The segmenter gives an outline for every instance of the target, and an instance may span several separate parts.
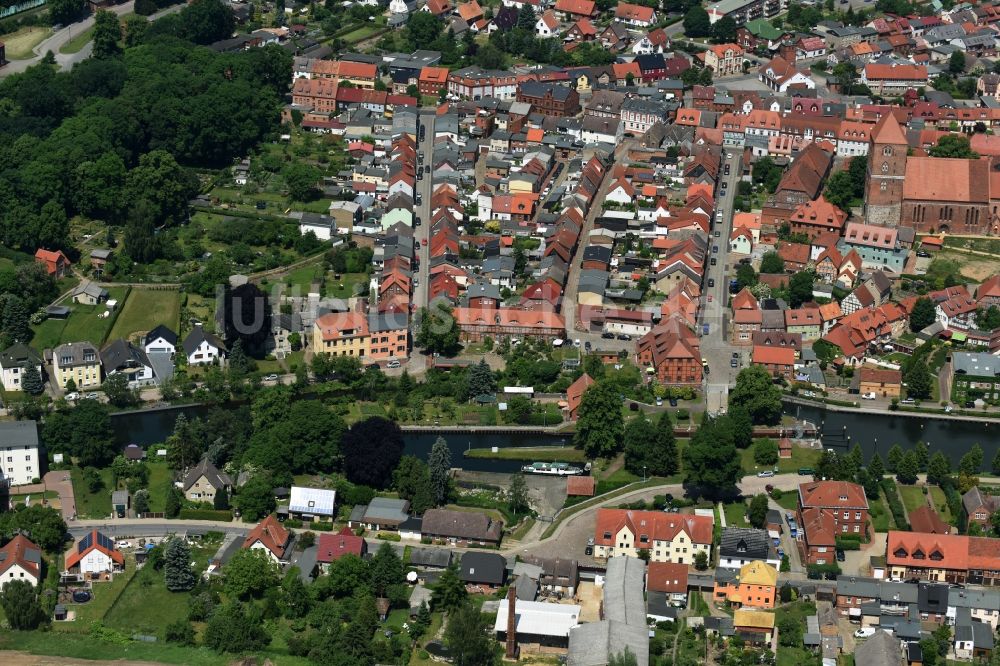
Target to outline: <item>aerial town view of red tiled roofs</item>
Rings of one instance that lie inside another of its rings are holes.
[[[1000,53],[1000,4],[946,0],[642,0],[355,0],[341,1],[7,0],[0,12],[0,662],[19,664],[82,663],[411,665],[726,666],[931,666],[1000,663]]]

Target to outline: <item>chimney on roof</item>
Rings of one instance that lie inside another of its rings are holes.
[[[506,659],[517,659],[516,628],[516,616],[515,612],[516,606],[516,593],[514,585],[510,585],[508,589],[508,616],[506,636]]]

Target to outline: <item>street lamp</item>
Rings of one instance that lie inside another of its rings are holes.
[[[646,480],[646,467],[644,464],[643,469],[643,482],[647,481]]]

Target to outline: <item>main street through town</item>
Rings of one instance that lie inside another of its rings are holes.
[[[730,266],[729,239],[732,229],[735,196],[741,168],[738,153],[724,153],[718,176],[718,188],[716,202],[716,216],[709,239],[708,257],[704,276],[701,306],[699,317],[700,350],[703,358],[707,363],[704,380],[708,412],[715,413],[724,410],[727,404],[728,390],[739,370],[747,361],[739,350],[728,342],[728,282],[735,274],[735,267]],[[734,352],[739,356],[736,368],[730,367]]]

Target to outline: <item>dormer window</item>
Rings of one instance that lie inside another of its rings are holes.
[[[917,559],[920,560],[925,559],[925,554],[922,550],[918,549],[913,552],[912,557],[913,559]]]
[[[894,553],[894,557],[904,558],[908,556],[908,555],[907,551],[903,548],[898,548]]]
[[[930,555],[930,559],[934,561],[939,561],[943,560],[943,554],[938,550],[934,550]]]

